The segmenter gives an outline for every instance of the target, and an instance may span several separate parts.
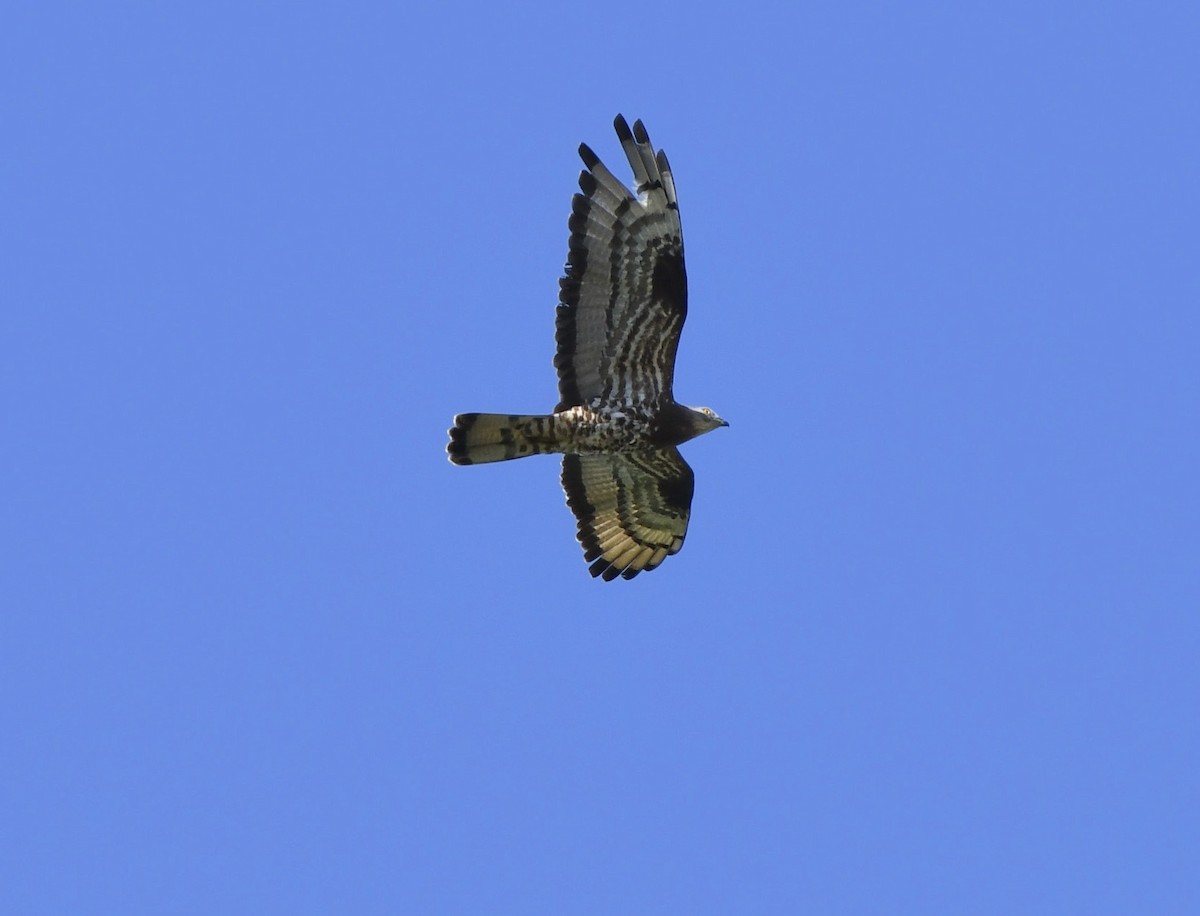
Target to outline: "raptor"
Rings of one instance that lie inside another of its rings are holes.
[[[572,203],[568,260],[560,286],[556,331],[559,402],[550,415],[468,413],[456,415],[447,450],[451,462],[462,465],[502,461],[545,453],[563,453],[562,484],[592,576],[632,578],[681,550],[688,528],[695,476],[676,446],[728,423],[707,407],[688,407],[675,402],[673,388],[676,352],[687,309],[687,287],[680,219],[674,179],[665,153],[655,150],[640,119],[631,128],[619,114],[613,124],[634,176],[633,193],[611,173],[585,143],[578,148],[585,167]]]

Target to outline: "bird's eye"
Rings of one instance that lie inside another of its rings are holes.
[[[712,410],[708,408],[704,408],[704,413],[710,417],[714,414]]]

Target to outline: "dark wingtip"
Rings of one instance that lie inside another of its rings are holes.
[[[650,142],[647,131],[641,119],[637,119],[633,126],[633,136],[639,144],[649,144]]]
[[[592,169],[600,162],[599,158],[586,143],[581,143],[578,150],[580,157],[588,169]]]
[[[623,142],[632,139],[632,134],[628,124],[623,115],[617,114],[613,123],[614,128],[619,138]]]

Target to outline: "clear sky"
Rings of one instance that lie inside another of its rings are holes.
[[[3,494],[0,527],[0,910],[7,914],[533,913],[1200,913],[1200,378],[1200,13],[1194,3],[839,3],[599,4],[26,3],[6,13],[0,35],[0,318]],[[698,481],[686,547],[651,574],[607,584],[588,577],[552,457],[461,469],[445,461],[445,431],[457,411],[547,412],[556,402],[552,323],[582,140],[628,178],[611,124],[616,113],[643,120],[674,166],[687,246],[690,304],[675,384],[681,401],[712,406],[733,424],[683,447]]]

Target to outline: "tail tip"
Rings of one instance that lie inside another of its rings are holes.
[[[455,425],[448,430],[449,441],[445,448],[451,462],[458,465],[467,465],[473,463],[467,455],[466,430],[464,423],[465,415],[456,415],[454,419]]]

